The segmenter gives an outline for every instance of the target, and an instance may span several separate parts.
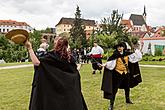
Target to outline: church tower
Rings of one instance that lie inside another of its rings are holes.
[[[146,15],[147,17],[146,8],[144,4],[144,8],[143,17],[146,22]]]

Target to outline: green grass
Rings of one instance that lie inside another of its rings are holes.
[[[165,65],[165,61],[140,61],[139,65],[140,64],[153,65]]]
[[[21,65],[27,64],[31,64],[31,62],[17,62],[15,63],[6,63],[0,64],[0,67],[8,66]]]
[[[131,97],[132,101],[136,104],[130,105],[126,105],[125,103],[124,94],[123,90],[119,90],[116,97],[115,106],[115,110],[164,110],[165,106],[165,87],[164,89],[165,81],[165,68],[146,68],[142,67],[141,69],[143,81],[141,84],[131,90]],[[16,69],[2,70],[0,72],[0,110],[28,110],[29,99],[30,97],[31,86],[33,75],[33,67],[29,67],[27,68]],[[86,102],[88,106],[89,110],[107,110],[108,104],[109,106],[109,101],[105,99],[103,99],[102,92],[100,89],[102,77],[102,74],[96,73],[98,74],[92,75],[91,72],[92,72],[91,65],[83,65],[81,69],[81,79],[82,89]]]

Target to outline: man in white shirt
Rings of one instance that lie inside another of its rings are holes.
[[[102,63],[102,59],[104,51],[97,43],[98,42],[94,42],[94,46],[91,51],[91,52],[87,54],[90,55],[91,59],[91,60],[93,71],[92,75],[93,74],[95,74],[97,69],[98,70],[99,70],[101,74],[102,67],[100,66]]]

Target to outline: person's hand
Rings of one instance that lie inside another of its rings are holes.
[[[28,50],[31,49],[32,49],[32,45],[29,40],[26,40],[25,44],[24,45]]]
[[[77,70],[80,71],[82,64],[77,64]]]
[[[105,67],[106,66],[106,62],[105,64],[101,64],[102,67]]]
[[[134,43],[133,48],[136,49],[140,50],[140,45],[139,44],[135,44]]]
[[[106,63],[104,64],[97,63],[99,64],[96,64],[100,67],[105,67],[106,65]]]

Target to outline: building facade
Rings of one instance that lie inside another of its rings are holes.
[[[23,29],[28,31],[29,32],[33,32],[33,28],[25,22],[19,22],[12,20],[0,20],[0,33],[4,34],[10,31],[10,30],[17,29]]]
[[[63,33],[69,33],[71,28],[72,28],[74,20],[74,18],[63,18],[65,17],[61,18],[57,25],[56,26],[56,35],[58,36]],[[94,29],[95,31],[96,27],[95,20],[92,20],[82,19],[83,25],[85,26],[85,30],[87,39],[90,37],[93,31]]]
[[[152,34],[148,37],[149,36],[145,36],[140,40],[143,40],[144,44],[143,49],[142,50],[144,54],[150,54],[155,55],[155,53],[157,49],[161,51],[162,51],[162,55],[165,55],[165,38],[164,34],[165,30],[165,27],[160,27],[158,28],[157,28],[154,34]]]

